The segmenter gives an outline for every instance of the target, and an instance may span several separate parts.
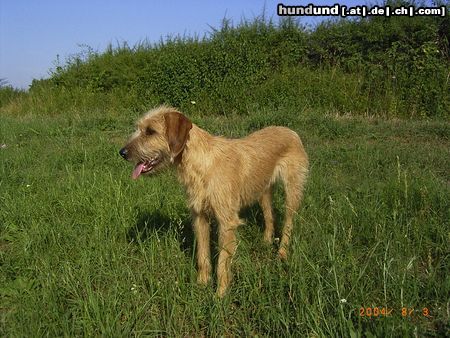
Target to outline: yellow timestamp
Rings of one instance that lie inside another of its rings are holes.
[[[418,308],[410,307],[403,307],[395,309],[388,307],[383,307],[371,306],[369,307],[361,307],[357,309],[358,313],[360,317],[376,318],[383,317],[388,317],[396,315],[400,315],[404,318],[415,317],[419,317],[430,318],[432,317],[430,309],[427,307]]]

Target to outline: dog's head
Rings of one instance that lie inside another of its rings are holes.
[[[186,145],[192,125],[191,121],[181,113],[173,108],[169,107],[160,107],[153,110],[148,113],[138,121],[136,130],[128,142],[119,152],[122,157],[127,160],[135,163],[135,167],[131,178],[136,179],[142,174],[149,174],[158,172],[169,164],[178,162]]]

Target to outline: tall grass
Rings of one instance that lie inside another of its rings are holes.
[[[388,121],[322,116],[310,111],[299,112],[283,109],[271,112],[261,111],[246,118],[232,113],[226,117],[198,116],[193,121],[218,134],[239,136],[268,124],[287,124],[302,136],[311,159],[311,173],[302,209],[295,221],[295,229],[289,261],[283,264],[276,257],[276,248],[268,247],[262,241],[262,214],[256,206],[245,211],[242,216],[248,222],[239,229],[239,245],[233,265],[234,278],[230,292],[223,301],[215,298],[213,285],[203,288],[197,286],[194,253],[195,245],[183,191],[170,172],[151,179],[131,181],[131,168],[116,154],[132,126],[133,112],[120,116],[29,117],[25,119],[1,117],[0,141],[6,145],[0,152],[0,263],[0,335],[5,336],[62,336],[87,335],[131,336],[353,336],[444,335],[448,330],[448,239],[450,190],[448,186],[449,148],[449,124],[440,122]],[[275,200],[277,225],[281,225],[283,193],[277,189]],[[389,315],[361,316],[361,308],[388,308]],[[429,308],[431,317],[422,316],[422,308]],[[408,316],[402,316],[402,308],[408,308]]]

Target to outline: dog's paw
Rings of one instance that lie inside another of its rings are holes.
[[[273,235],[271,234],[264,234],[264,239],[263,237],[264,243],[265,243],[269,245],[273,244],[274,240]]]
[[[278,252],[278,256],[281,260],[286,261],[287,259],[287,252],[286,248],[280,248]]]
[[[220,300],[221,299],[226,295],[228,288],[229,287],[219,286],[216,291],[216,298],[217,296]]]
[[[209,284],[211,277],[210,279],[210,274],[207,272],[199,272],[197,278],[197,283],[200,285],[205,286]]]

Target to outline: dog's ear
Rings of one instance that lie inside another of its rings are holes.
[[[166,128],[166,134],[171,154],[172,161],[182,152],[185,146],[188,139],[190,129],[192,128],[192,122],[186,117],[182,114],[174,111],[175,112],[170,112],[164,115]]]

